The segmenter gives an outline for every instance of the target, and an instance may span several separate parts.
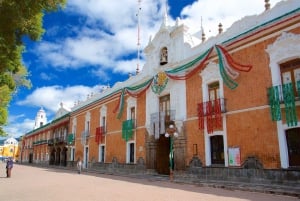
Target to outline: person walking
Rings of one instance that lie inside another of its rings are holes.
[[[11,172],[13,167],[13,162],[12,158],[9,157],[7,161],[6,168],[7,179],[8,178],[12,177],[11,176]]]
[[[82,166],[82,162],[80,158],[79,158],[77,162],[77,166],[78,174],[81,174]]]

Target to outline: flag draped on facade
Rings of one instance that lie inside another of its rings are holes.
[[[217,99],[215,100],[204,102],[202,102],[198,104],[198,125],[200,130],[202,130],[204,129],[205,117],[206,119],[206,125],[207,133],[213,133],[215,129],[221,129],[223,124],[222,123],[222,113],[221,115],[222,108],[221,99]]]
[[[150,79],[143,83],[132,87],[126,87],[122,89],[117,106],[114,110],[114,112],[118,112],[117,118],[120,119],[122,115],[124,107],[124,99],[125,93],[127,93],[131,96],[136,98],[143,94],[150,86],[153,80],[153,78]]]
[[[225,83],[227,87],[231,89],[235,89],[238,85],[234,80],[235,79],[238,77],[239,73],[236,71],[235,70],[241,71],[248,72],[251,70],[252,66],[250,65],[246,65],[240,64],[234,61],[233,59],[225,49],[219,45],[216,45],[217,54],[219,59],[219,67],[220,73],[224,83]]]
[[[130,120],[123,121],[122,126],[122,137],[126,142],[130,139],[132,138],[134,125],[134,120],[130,119]]]
[[[286,117],[286,121],[289,127],[290,126],[296,126],[297,124],[297,118],[295,105],[295,101],[293,85],[292,83],[288,83],[283,85],[283,92],[285,108]]]
[[[99,144],[100,143],[102,143],[102,139],[104,135],[105,130],[104,132],[104,126],[99,126],[101,127],[97,127],[96,130],[95,142]]]
[[[213,50],[213,48],[210,48],[204,53],[195,59],[189,62],[188,63],[178,67],[171,70],[165,71],[166,75],[170,78],[174,80],[185,80],[195,74],[195,72],[199,71],[199,70],[204,68],[206,63],[207,62],[210,55]]]
[[[73,135],[72,133],[68,135],[67,141],[69,145],[73,143],[74,139],[74,133]]]
[[[151,86],[152,92],[159,94],[164,90],[168,82],[168,78],[175,80],[186,80],[205,67],[209,59],[211,54],[215,47],[219,60],[219,67],[220,73],[224,83],[231,89],[235,89],[238,85],[233,79],[237,78],[239,74],[236,70],[241,71],[247,72],[251,70],[252,66],[250,65],[244,65],[236,62],[222,46],[218,45],[211,47],[202,54],[193,60],[185,64],[173,69],[164,71],[157,74],[152,78],[138,85],[131,87],[126,87],[122,89],[120,95],[119,100],[114,112],[118,112],[117,118],[120,119],[122,115],[124,107],[124,97],[126,93],[130,96],[137,98],[147,90]]]
[[[275,86],[268,89],[268,93],[270,109],[271,113],[272,121],[277,121],[281,120],[281,116],[280,101],[279,90],[280,86]]]

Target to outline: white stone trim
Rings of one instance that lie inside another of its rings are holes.
[[[297,58],[300,58],[300,45],[296,45],[300,43],[300,34],[296,34],[285,32],[283,32],[277,39],[275,42],[267,47],[266,51],[269,55],[270,59],[270,65],[272,80],[272,86],[281,85],[282,83],[280,69],[280,64],[289,60]],[[282,121],[277,121],[277,131],[279,147],[280,157],[281,168],[289,168],[289,163],[287,145],[285,133],[285,130],[288,129],[287,125],[282,123]]]

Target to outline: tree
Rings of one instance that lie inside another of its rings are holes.
[[[22,62],[22,54],[25,48],[22,38],[26,36],[34,41],[39,41],[44,32],[43,26],[43,18],[45,13],[56,11],[63,8],[66,4],[66,0],[0,0],[0,136],[4,136],[5,134],[3,127],[7,123],[8,115],[8,107],[14,93],[16,93],[18,88],[24,86],[30,88],[32,84],[28,78],[28,72],[26,67]]]

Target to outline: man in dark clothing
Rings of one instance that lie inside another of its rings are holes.
[[[11,177],[11,171],[13,167],[13,160],[10,158],[9,157],[7,161],[6,168],[7,178]]]

